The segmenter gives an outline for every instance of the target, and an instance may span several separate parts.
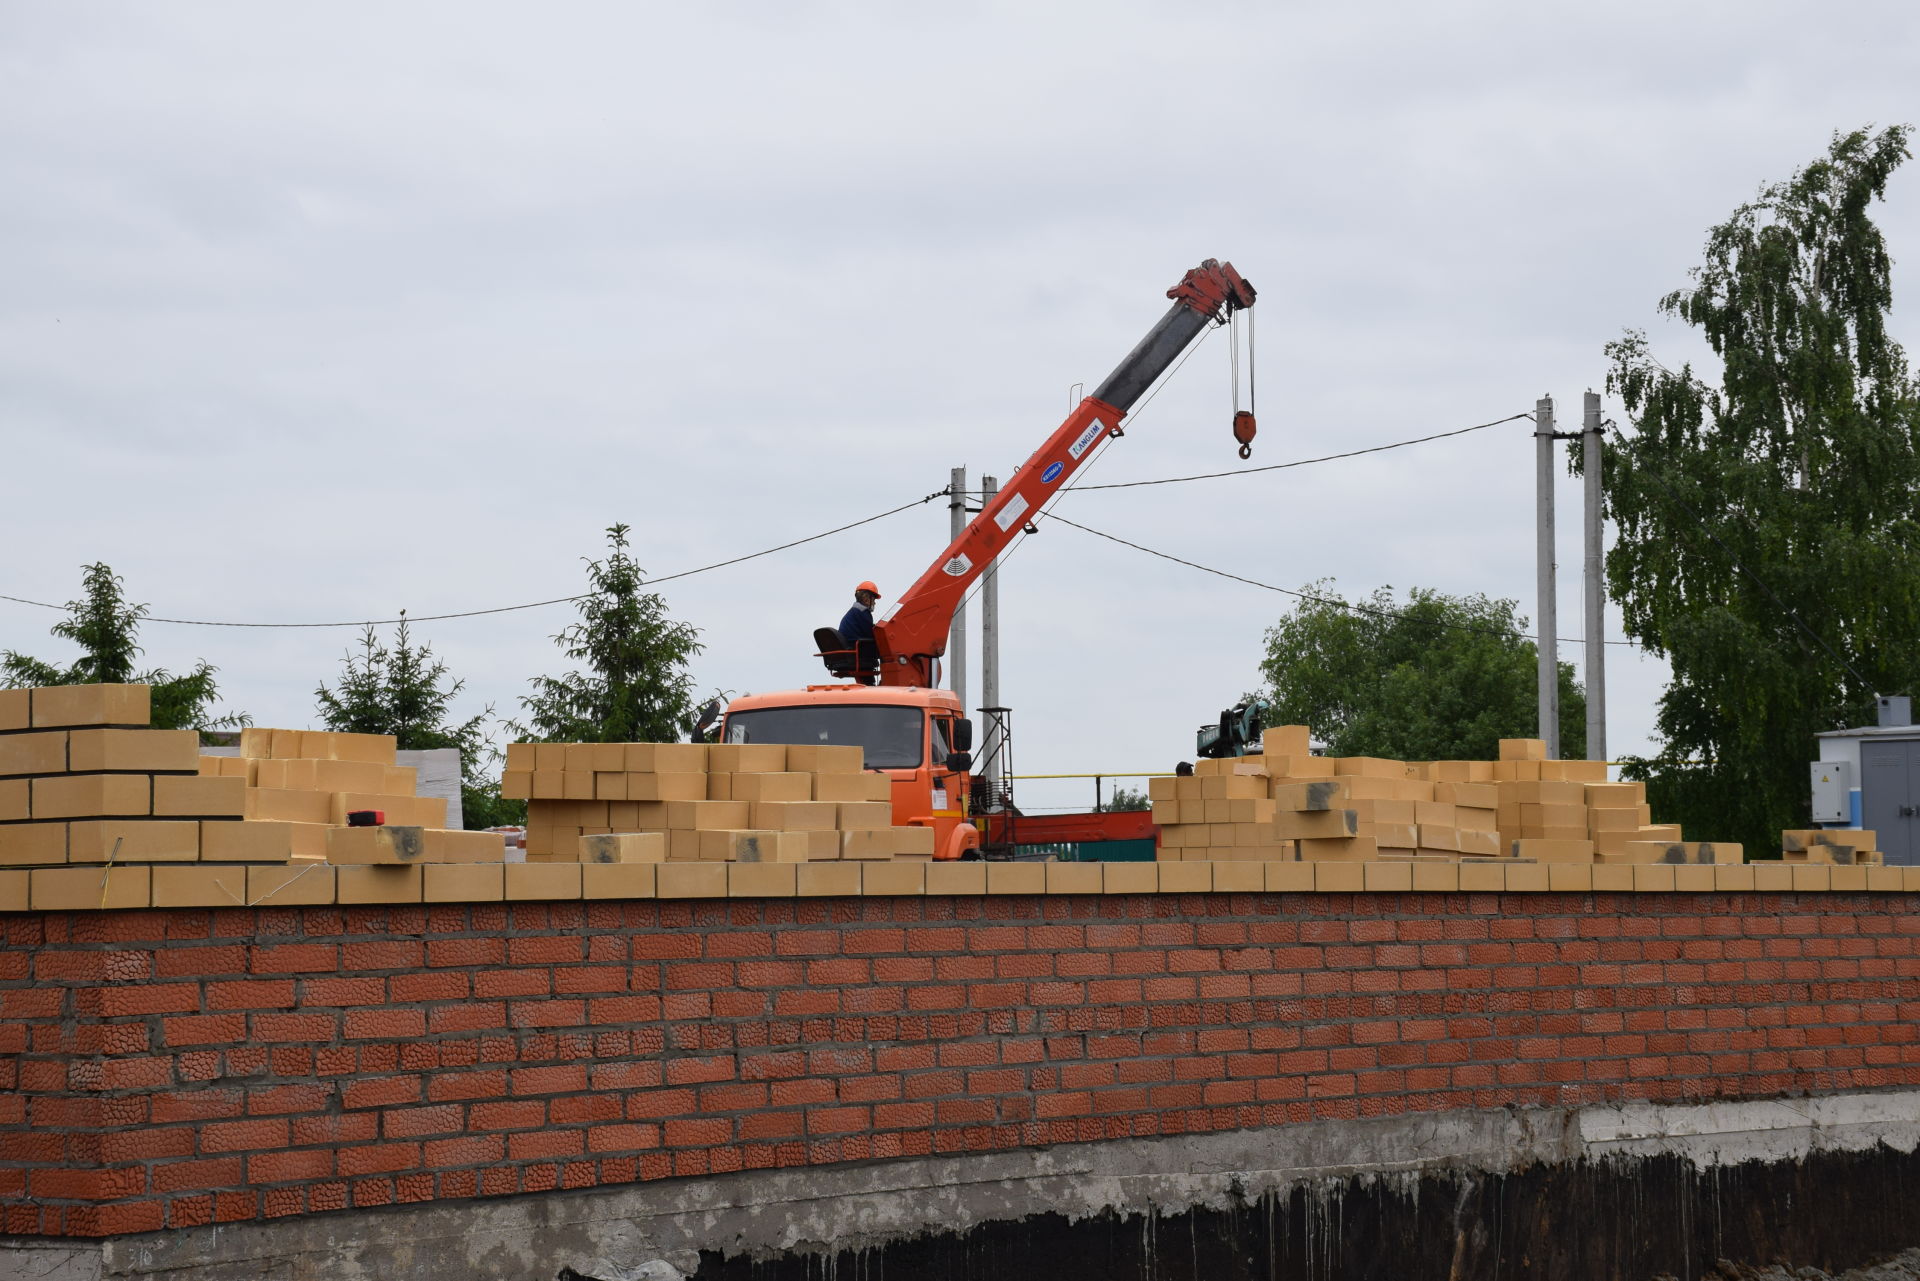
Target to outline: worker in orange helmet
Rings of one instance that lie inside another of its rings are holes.
[[[871,581],[863,581],[856,586],[854,593],[855,603],[842,618],[838,630],[845,644],[856,652],[857,674],[870,684],[870,676],[877,668],[877,649],[874,642],[874,628],[873,609],[880,596],[877,586]]]

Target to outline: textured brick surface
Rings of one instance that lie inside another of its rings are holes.
[[[1827,893],[1015,895],[30,913],[0,916],[0,1226],[11,1233],[95,1236],[369,1206],[807,1165],[1472,1107],[1764,1096],[1920,1084],[1920,895]]]

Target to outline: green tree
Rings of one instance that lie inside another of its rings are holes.
[[[524,821],[524,803],[501,798],[498,777],[500,752],[483,730],[493,711],[492,706],[464,721],[451,721],[451,705],[465,687],[464,680],[449,680],[447,665],[435,658],[429,646],[414,644],[403,610],[391,650],[380,643],[375,626],[366,627],[358,655],[346,654],[339,683],[331,689],[323,682],[316,691],[320,718],[329,730],[394,736],[401,750],[459,749],[462,768],[462,810],[465,827],[476,829]]]
[[[102,562],[83,567],[83,598],[67,603],[67,616],[50,629],[52,635],[79,646],[82,656],[65,668],[9,650],[0,654],[0,686],[19,687],[99,683],[151,685],[152,725],[157,728],[215,731],[246,726],[250,720],[242,713],[213,714],[213,706],[218,700],[217,669],[202,659],[178,677],[164,669],[138,670],[138,630],[150,607],[126,600],[123,580]]]
[[[1806,763],[1814,755],[1816,731],[1869,722],[1875,693],[1912,690],[1920,667],[1920,526],[1915,520],[1920,487],[1920,403],[1901,349],[1887,334],[1891,260],[1869,210],[1908,151],[1906,126],[1834,136],[1828,155],[1762,192],[1711,232],[1691,286],[1665,296],[1658,310],[1700,331],[1718,366],[1702,375],[1657,361],[1644,333],[1632,331],[1608,346],[1610,390],[1620,397],[1637,433],[1608,441],[1603,454],[1605,509],[1620,531],[1607,559],[1608,585],[1632,637],[1669,661],[1673,674],[1657,708],[1658,755],[1635,765],[1660,815],[1680,820],[1690,836],[1741,841],[1751,850],[1776,849],[1780,828],[1806,826],[1809,804]]]
[[[702,651],[695,627],[668,619],[664,597],[644,591],[645,576],[628,549],[628,526],[618,523],[607,530],[611,551],[605,559],[587,561],[591,591],[578,602],[582,619],[554,637],[566,655],[587,670],[533,679],[534,693],[521,699],[529,723],[512,725],[516,733],[533,740],[552,742],[676,741],[692,727],[694,682],[686,667],[691,657]]]
[[[1151,801],[1146,791],[1133,789],[1117,785],[1110,798],[1097,804],[1095,812],[1116,812],[1143,811],[1151,809]]]
[[[1401,604],[1387,586],[1350,605],[1323,581],[1304,588],[1304,599],[1266,634],[1266,656],[1261,665],[1273,711],[1271,724],[1307,724],[1335,756],[1375,756],[1407,760],[1495,759],[1500,738],[1533,737],[1538,729],[1536,645],[1525,637],[1526,621],[1517,616],[1515,602],[1478,596],[1456,597],[1416,587]],[[1562,751],[1569,752],[1585,742],[1585,697],[1568,663],[1559,664]]]

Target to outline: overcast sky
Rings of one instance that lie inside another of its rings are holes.
[[[644,568],[658,577],[808,535],[942,489],[953,465],[1006,478],[1165,310],[1164,290],[1204,257],[1230,258],[1258,287],[1259,464],[1390,442],[1523,412],[1551,393],[1567,426],[1605,377],[1602,344],[1632,325],[1684,360],[1689,338],[1657,323],[1653,306],[1697,262],[1706,229],[1758,188],[1821,154],[1833,130],[1920,119],[1920,10],[1910,3],[939,5],[0,3],[0,594],[61,603],[77,594],[80,565],[105,559],[159,616],[249,622],[308,622],[482,609],[578,592],[608,524],[627,522]],[[1514,597],[1534,615],[1533,458],[1525,424],[1376,456],[1228,480],[1070,495],[1061,514],[1159,550],[1284,587],[1329,577],[1349,597],[1385,584]],[[1256,684],[1262,634],[1289,601],[1055,526],[1019,547],[1002,573],[1003,699],[1015,709],[1019,772],[1142,771],[1191,755],[1194,727]],[[777,556],[663,585],[672,614],[702,630],[701,688],[760,693],[821,678],[809,632],[837,620],[860,578],[900,591],[942,551],[949,517],[939,502]],[[227,703],[266,725],[306,725],[354,630],[242,630],[149,624],[148,662],[217,664]],[[1234,467],[1225,343],[1210,339],[1086,479],[1128,480]],[[423,625],[418,631],[467,683],[463,710],[513,712],[530,676],[565,668],[550,638],[573,617],[560,606]],[[1611,749],[1647,751],[1662,668],[1616,647],[1609,672]],[[1920,178],[1909,168],[1882,207],[1907,334],[1920,233]],[[1561,636],[1580,636],[1579,487],[1561,479]],[[47,611],[0,600],[0,647],[70,660]],[[1027,792],[1035,804],[1092,798],[1077,785]]]

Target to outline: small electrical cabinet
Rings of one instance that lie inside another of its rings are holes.
[[[1854,787],[1854,765],[1847,761],[1813,762],[1810,767],[1812,809],[1811,820],[1817,824],[1845,824],[1852,822],[1851,793]]]

